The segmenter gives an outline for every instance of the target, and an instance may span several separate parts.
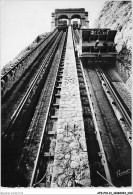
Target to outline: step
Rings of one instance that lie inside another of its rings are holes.
[[[44,157],[54,157],[54,154],[49,152],[44,152]]]
[[[55,103],[51,105],[54,107],[55,107],[59,108],[59,104],[58,104]]]
[[[55,133],[55,131],[48,131],[47,134],[50,135],[54,135]]]
[[[61,97],[61,95],[59,94],[54,94],[55,97]]]
[[[58,119],[58,116],[52,116],[49,118],[54,119]]]

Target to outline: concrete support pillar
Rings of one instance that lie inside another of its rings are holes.
[[[61,95],[59,111],[57,126],[57,136],[55,152],[54,157],[53,171],[52,178],[51,187],[70,187],[74,186],[74,183],[78,183],[84,187],[87,187],[91,185],[90,176],[90,172],[88,160],[88,156],[86,144],[82,112],[82,107],[81,103],[78,79],[76,67],[75,57],[72,37],[71,26],[68,27],[68,32],[66,52],[65,60],[64,65],[63,77],[61,89]]]
[[[81,18],[80,20],[81,24],[81,26],[86,26],[85,23],[86,25],[85,20],[85,18]]]
[[[58,20],[59,19],[55,18],[55,27],[58,26]]]
[[[80,17],[80,24],[82,27],[82,19]]]
[[[85,12],[85,25],[88,29],[89,27],[88,14],[88,12]]]
[[[85,21],[85,24],[86,28],[89,28],[89,21]]]
[[[79,46],[81,54],[80,55],[82,54],[82,30],[80,28],[80,33]]]
[[[71,24],[71,19],[69,17],[68,22],[69,27]]]
[[[85,26],[85,18],[82,18],[82,26]]]
[[[54,11],[51,15],[52,19],[51,24],[51,32],[55,27],[55,14]]]

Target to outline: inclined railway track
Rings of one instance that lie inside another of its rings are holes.
[[[100,172],[101,170],[96,167],[92,169],[97,171],[98,175],[107,180],[109,185],[120,186],[131,186],[131,149],[130,145],[131,139],[130,133],[131,129],[131,114],[129,110],[122,100],[120,96],[114,87],[109,76],[104,73],[99,67],[93,69],[93,70],[86,66],[82,67],[81,65],[82,72],[87,91],[88,97],[90,101],[91,110],[93,117],[96,134],[96,138],[98,142],[100,151],[102,164],[104,167],[104,171]],[[105,86],[106,85],[108,89],[108,93],[110,93],[115,102],[122,116],[123,116],[122,121],[126,122],[126,127],[128,124],[127,132],[125,132],[119,122],[120,122],[116,117],[111,105],[108,100],[102,87],[103,81]],[[78,42],[78,39],[76,31],[74,29],[74,38],[75,46]],[[86,136],[87,144],[91,145],[87,139],[87,133]],[[85,126],[86,131],[91,128]],[[88,161],[90,154],[88,149]],[[92,162],[90,160],[90,168]],[[84,105],[82,105],[82,106],[84,110]],[[95,159],[93,156],[93,160]],[[93,176],[92,181],[93,183]],[[82,102],[82,96],[81,100]],[[91,167],[90,170],[91,172]]]
[[[106,160],[102,143],[99,132],[100,131],[96,130],[96,126],[94,127],[92,108],[91,102],[90,102],[88,94],[88,87],[86,81],[82,64],[77,55],[76,48],[75,49],[75,54],[77,70],[77,73],[79,81],[80,96],[82,105],[83,112],[83,116],[85,132],[87,148],[89,164],[90,166],[91,184],[96,187],[99,186],[112,186],[111,179],[108,167]],[[77,30],[73,30],[74,45],[79,43],[79,36],[76,31]],[[101,176],[102,174],[102,178]]]
[[[101,68],[98,68],[98,71],[103,81],[104,81],[112,95],[122,114],[126,122],[127,123],[129,128],[131,129],[132,126],[131,113],[130,111],[124,102],[115,88],[111,82],[109,75],[107,73],[105,74]]]
[[[28,88],[26,93],[22,99],[16,110],[11,117],[11,119],[5,132],[4,131],[3,140],[12,133],[11,130],[11,129],[18,117],[21,113],[28,99],[31,98],[31,94],[35,93],[35,91],[33,91],[36,86],[37,84],[38,86],[38,82],[43,75],[42,73],[44,72],[46,68],[50,63],[52,59],[52,57],[55,53],[57,48],[57,44],[58,44],[62,34],[60,33],[58,36],[58,37],[52,47],[49,51],[37,73],[35,77]]]
[[[97,139],[97,134],[93,124],[93,117],[91,111],[91,106],[89,100],[88,101],[87,91],[84,74],[83,71],[81,63],[78,58],[77,56],[76,58],[77,72],[79,80],[80,95],[82,104],[83,112],[84,125],[85,131],[87,148],[88,154],[88,158],[90,166],[91,182],[93,187],[94,186],[108,186],[113,185],[110,183],[111,181],[107,165],[107,162],[103,163],[103,159],[104,161],[106,160],[103,156],[103,147],[101,150],[101,146],[99,143]],[[97,174],[100,173],[103,177],[108,179],[107,181]],[[102,156],[101,154],[102,152]]]
[[[59,31],[55,36],[54,42],[53,42],[51,47],[47,53],[46,54],[44,59],[35,76],[29,86],[26,92],[20,102],[17,108],[13,114],[5,131],[3,131],[2,138],[2,180],[3,178],[2,185],[5,186],[9,186],[7,185],[14,186],[19,185],[19,183],[22,178],[19,178],[19,174],[17,172],[17,165],[19,161],[21,154],[23,146],[23,142],[32,119],[39,97],[44,85],[44,83],[47,79],[47,76],[54,58],[58,50],[57,50],[61,42],[61,41],[65,35],[64,31]],[[16,178],[14,178],[15,176],[16,174]],[[46,86],[49,87],[51,86]]]
[[[57,36],[57,33],[52,39],[48,45],[44,48],[40,54],[36,59],[34,63],[30,65],[30,67],[24,73],[23,77],[19,79],[19,81],[18,82],[14,84],[13,89],[8,92],[7,93],[2,99],[2,106],[1,110],[2,114],[2,137],[5,132],[10,122],[11,124],[11,119],[12,119],[14,114],[20,105],[20,103],[27,92],[28,89],[35,77],[39,69],[45,62],[45,57],[47,57],[49,50],[52,46],[53,42],[56,40]],[[8,71],[5,76],[12,73],[11,72],[15,69],[17,65],[16,65],[13,70]],[[4,77],[3,75],[2,79]],[[45,77],[47,76],[46,74]]]
[[[40,57],[40,54],[42,54],[44,50],[46,51],[49,46],[49,43],[53,40],[54,42],[54,36],[57,34],[58,30],[56,27],[49,35],[44,38],[32,49],[27,54],[23,56],[21,60],[20,60],[12,66],[2,75],[1,80],[1,88],[2,104],[5,100],[7,103],[7,100],[9,96],[12,92],[21,81],[25,75],[26,74],[30,71],[36,62]]]
[[[105,153],[113,185],[118,186],[130,186],[131,184],[131,148],[125,136],[110,104],[104,92],[100,81],[98,76],[96,70],[85,67],[84,70],[86,77],[87,84],[90,90],[91,102],[92,100],[93,108],[95,113],[100,135]],[[126,172],[128,174],[122,174]]]
[[[49,73],[49,82],[51,83],[52,78],[53,76],[52,74],[55,68],[58,69],[55,71],[57,71],[54,77],[53,83],[52,85],[53,87],[49,103],[47,110],[45,121],[43,128],[41,137],[41,141],[40,141],[35,164],[33,169],[31,181],[30,179],[30,186],[36,187],[41,186],[50,187],[51,180],[52,176],[52,173],[48,170],[50,169],[48,168],[53,166],[55,145],[56,135],[56,125],[58,118],[59,103],[61,87],[62,82],[62,78],[64,63],[65,54],[66,46],[66,35],[65,33],[62,39],[62,43],[59,50],[61,56],[60,57],[56,65],[58,66],[54,67],[53,66],[53,71],[51,68],[51,73]],[[53,148],[53,144],[54,142],[54,146]]]
[[[54,155],[56,144],[56,128],[60,103],[60,96],[63,73],[67,35],[67,29],[66,32],[60,31],[56,33],[45,51],[42,51],[41,58],[44,58],[39,65],[35,64],[36,70],[33,76],[26,77],[23,84],[27,81],[27,85],[22,97],[18,101],[17,107],[12,114],[2,133],[2,186],[13,186],[50,187],[51,183],[53,163],[54,163]],[[83,116],[86,139],[87,148],[91,179],[92,186],[131,186],[131,148],[125,136],[102,87],[101,82],[104,81],[114,99],[118,104],[124,118],[130,129],[131,127],[131,114],[122,102],[117,92],[104,73],[99,67],[95,70],[88,67],[83,66],[75,50],[75,55],[77,71],[79,82],[80,95],[83,111]],[[79,35],[77,31],[73,29],[73,39],[74,45],[79,43]],[[12,68],[1,78],[3,79],[14,69]],[[34,65],[33,67],[29,70],[34,70]],[[2,110],[7,109],[5,106]]]

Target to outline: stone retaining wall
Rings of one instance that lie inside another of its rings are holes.
[[[129,78],[131,74],[131,69],[130,69],[127,67],[126,67],[124,62],[122,62],[116,61],[116,63],[115,68],[120,75],[124,82],[126,83]]]
[[[60,187],[83,186],[89,186],[91,185],[87,151],[86,144],[84,128],[83,122],[82,111],[79,88],[78,79],[76,68],[76,65],[72,38],[71,27],[69,27],[68,32],[66,55],[64,64],[63,81],[62,80],[61,96],[59,112],[57,127],[57,136],[55,154],[53,170],[52,181],[51,187]]]

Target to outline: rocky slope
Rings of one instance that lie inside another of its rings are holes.
[[[118,54],[116,65],[116,68],[117,70],[129,87],[131,87],[131,72],[132,46],[131,35],[132,37],[132,2],[130,1],[106,1],[104,5],[97,20],[95,22],[95,27],[98,28],[105,28],[116,29],[117,31],[117,33],[115,39],[116,47]]]
[[[34,49],[36,45],[37,47],[37,44],[39,44],[41,40],[48,36],[49,32],[47,32],[43,34],[37,36],[35,40],[27,47],[20,52],[14,59],[5,65],[1,71],[1,74],[3,74],[11,68],[9,67],[11,67],[15,66],[18,62],[19,61],[27,54],[32,51],[33,47]]]

